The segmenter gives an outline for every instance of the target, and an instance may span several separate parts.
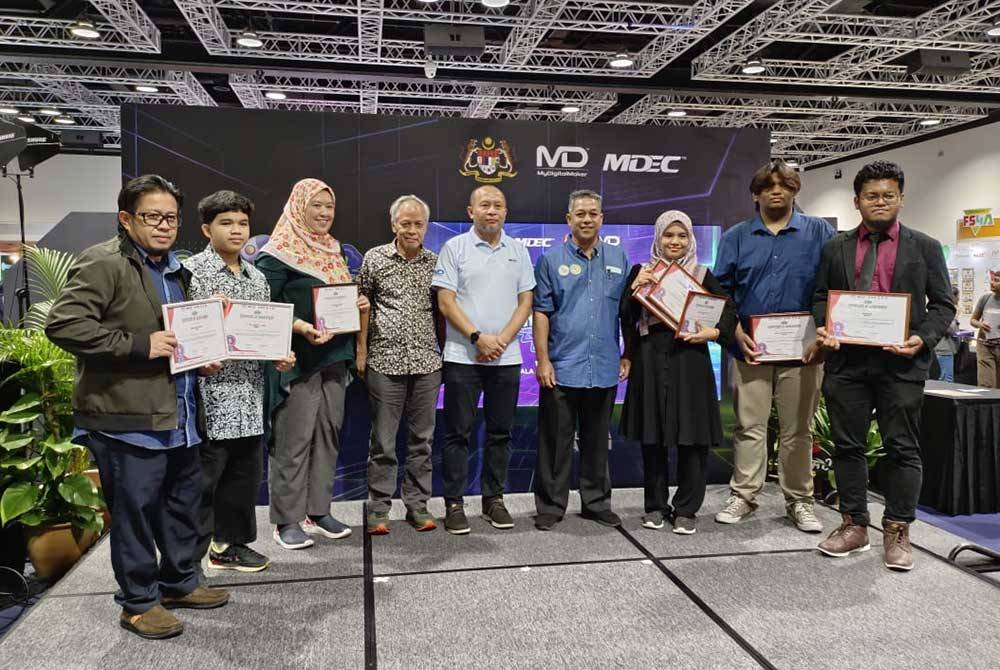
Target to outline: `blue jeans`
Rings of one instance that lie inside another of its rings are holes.
[[[940,368],[940,375],[939,380],[949,382],[954,382],[954,354],[944,354],[938,353],[937,356]]]

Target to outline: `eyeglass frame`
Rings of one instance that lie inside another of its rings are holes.
[[[149,212],[130,212],[130,214],[140,220],[145,227],[156,229],[166,220],[168,229],[175,230],[179,229],[181,225],[181,218],[180,213],[172,214],[163,214],[162,212],[153,211]],[[160,221],[154,224],[148,223],[146,216],[154,215],[160,218]],[[169,223],[169,217],[174,217],[174,226]]]
[[[859,195],[859,199],[867,204],[875,204],[881,201],[888,205],[894,204],[902,200],[903,194],[901,193],[865,193]]]

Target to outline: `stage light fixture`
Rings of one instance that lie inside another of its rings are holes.
[[[510,4],[510,0],[481,0],[481,4],[486,7],[491,8],[501,8],[505,7]]]
[[[425,61],[424,66],[424,72],[425,76],[429,79],[434,79],[436,76],[438,67],[436,62],[430,58]]]
[[[742,73],[750,75],[755,75],[764,73],[767,69],[759,59],[750,59],[741,68]]]
[[[93,22],[85,20],[79,20],[70,26],[69,31],[71,35],[83,39],[92,40],[100,38],[101,34],[99,30],[95,26]]]
[[[34,123],[36,119],[32,116],[24,114],[16,116],[19,121],[26,123]]]
[[[236,43],[240,46],[248,48],[259,48],[263,46],[263,42],[255,32],[251,31],[245,31],[236,39]]]
[[[679,118],[687,116],[687,112],[683,110],[670,110],[667,114],[668,117],[675,118]]]
[[[986,30],[986,34],[991,37],[1000,37],[1000,18],[996,19],[992,26],[992,27]]]
[[[287,94],[277,91],[269,91],[265,93],[265,97],[272,100],[283,100],[287,99]]]
[[[54,119],[54,123],[65,125],[73,125],[76,123],[73,118],[64,116],[59,117]]]
[[[576,105],[568,104],[561,107],[561,112],[567,114],[574,114],[580,112],[581,108]]]
[[[13,107],[0,107],[0,114],[15,115],[20,114],[19,110]]]
[[[942,122],[941,119],[932,118],[928,118],[920,121],[919,123],[921,126],[930,127],[938,125]]]
[[[634,59],[627,53],[622,52],[614,55],[608,62],[609,66],[616,69],[624,69],[632,67],[635,63]]]
[[[149,93],[158,93],[160,89],[158,87],[150,85],[134,85],[134,90],[138,92]]]
[[[44,108],[39,110],[40,113],[47,116],[60,116],[61,112],[57,110],[49,108]]]

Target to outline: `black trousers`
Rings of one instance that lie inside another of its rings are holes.
[[[668,447],[662,445],[642,444],[644,479],[644,507],[646,512],[659,511],[669,517],[672,513],[678,516],[694,518],[703,504],[707,482],[707,460],[709,449],[707,445],[697,446],[681,446],[677,448],[677,463],[678,485],[673,497],[672,506],[669,501],[669,476]]]
[[[575,388],[556,385],[553,389],[540,388],[539,401],[539,440],[536,461],[534,487],[536,509],[539,514],[564,515],[568,501],[574,442],[578,431],[579,439],[579,490],[582,510],[598,512],[610,509],[611,486],[608,468],[609,428],[616,387],[604,388]]]
[[[90,434],[88,444],[98,466],[104,495],[112,518],[110,540],[112,565],[119,588],[114,600],[131,614],[143,613],[159,603],[161,594],[182,595],[193,591],[199,583],[195,553],[198,534],[197,508],[201,497],[200,448],[148,449],[134,446],[95,432]],[[157,563],[157,549],[161,557]]]
[[[202,488],[203,492],[199,509],[200,529],[197,558],[201,559],[207,552],[212,539],[220,543],[245,545],[255,541],[257,534],[255,505],[262,477],[262,435],[233,439],[204,442],[201,449]]]
[[[444,495],[446,502],[461,502],[467,483],[471,432],[475,420],[478,401],[482,393],[486,434],[481,467],[481,491],[484,498],[499,496],[503,494],[506,481],[511,449],[511,431],[519,392],[521,365],[499,366],[445,363],[443,371],[445,389],[444,396],[445,439],[442,462]]]
[[[867,524],[870,520],[867,507],[868,464],[865,455],[869,425],[874,408],[885,451],[885,517],[894,521],[913,522],[921,488],[922,470],[919,439],[924,386],[923,381],[904,381],[895,379],[881,366],[874,364],[861,369],[856,368],[825,374],[822,388],[827,406],[835,448],[833,460],[842,513],[850,514],[856,523]]]

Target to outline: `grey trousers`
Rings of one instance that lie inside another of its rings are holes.
[[[407,432],[407,446],[405,472],[401,487],[402,499],[407,509],[422,509],[431,495],[432,481],[432,467],[431,452],[435,426],[436,403],[441,382],[441,371],[412,375],[385,375],[369,368],[366,378],[368,384],[372,425],[368,466],[368,479],[370,506],[371,512],[388,512],[391,507],[391,500],[397,488],[398,470],[396,439],[401,419],[405,413]]]
[[[345,362],[339,362],[314,372],[293,382],[286,402],[277,411],[275,417],[275,446],[269,458],[270,519],[273,524],[283,525],[301,522],[308,515],[329,515],[339,444],[339,432],[343,422],[345,393],[349,378]]]

